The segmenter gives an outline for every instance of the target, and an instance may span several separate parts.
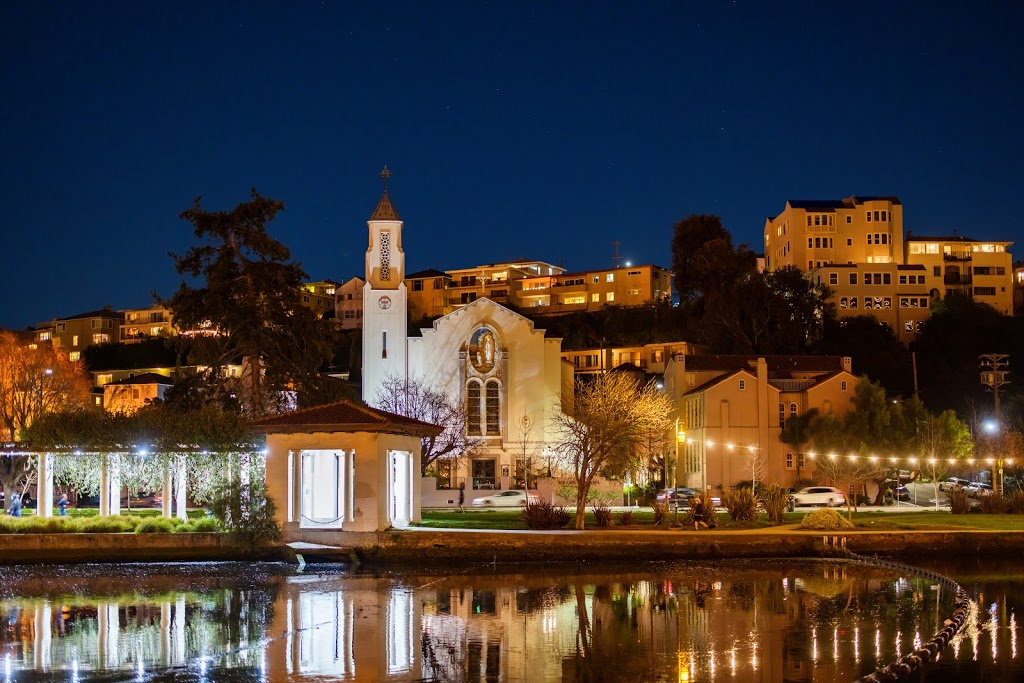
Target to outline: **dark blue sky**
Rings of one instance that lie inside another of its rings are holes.
[[[7,281],[0,302],[0,325],[15,328],[108,305],[118,308],[148,306],[151,289],[170,295],[179,281],[167,252],[187,250],[194,236],[178,215],[199,194],[210,209],[229,208],[246,199],[251,186],[287,205],[269,231],[288,245],[312,278],[346,279],[363,271],[367,219],[380,194],[379,168],[386,162],[393,171],[392,198],[405,223],[404,242],[409,270],[462,267],[520,257],[548,260],[574,270],[608,267],[616,239],[625,258],[668,265],[672,224],[692,212],[718,213],[737,240],[760,248],[764,217],[781,211],[786,199],[896,194],[904,201],[906,230],[1018,241],[1014,251],[1024,255],[1024,228],[1017,214],[1022,185],[1022,3],[969,3],[579,2],[367,2],[282,3],[32,2],[0,2],[0,184],[2,200],[0,261]]]

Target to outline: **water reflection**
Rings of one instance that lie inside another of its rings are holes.
[[[733,561],[725,564],[686,563],[585,573],[574,567],[511,574],[482,571],[454,574],[351,574],[329,569],[301,574],[277,565],[195,565],[171,567],[0,568],[0,683],[31,680],[404,681],[709,681],[713,680],[772,681],[850,680],[890,661],[928,639],[949,612],[953,596],[918,578],[843,565]],[[1021,591],[984,583],[972,586],[981,595],[966,630],[947,650],[944,661],[917,680],[942,680],[966,660],[995,680],[1019,671],[1013,598]]]

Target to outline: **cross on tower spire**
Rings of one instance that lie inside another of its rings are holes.
[[[387,193],[388,189],[388,182],[392,174],[392,173],[385,164],[379,175],[382,179],[384,187],[384,192]]]

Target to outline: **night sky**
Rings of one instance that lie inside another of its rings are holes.
[[[169,296],[179,281],[167,252],[186,250],[195,237],[178,215],[199,194],[210,209],[230,208],[247,199],[250,186],[287,207],[269,227],[314,279],[346,279],[363,273],[367,220],[382,192],[378,171],[386,163],[393,172],[391,195],[403,220],[408,271],[464,267],[522,257],[544,260],[576,270],[610,267],[615,239],[624,259],[668,265],[672,223],[693,212],[717,213],[737,240],[760,250],[764,218],[782,211],[786,199],[895,194],[905,203],[905,228],[919,234],[951,233],[1019,243],[1012,251],[1024,255],[1024,225],[1018,215],[1022,185],[1022,3],[541,2],[279,2],[0,2],[0,185],[2,198],[0,262],[7,280],[0,303],[0,326],[15,328],[104,307],[149,306],[152,289]]]

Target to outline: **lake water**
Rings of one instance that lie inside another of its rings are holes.
[[[274,564],[102,565],[0,568],[0,683],[31,681],[610,681],[848,681],[865,674],[930,638],[951,608],[953,595],[915,576],[848,565],[798,561],[729,561],[600,568],[571,565],[513,570],[487,566],[467,570],[356,573],[325,566],[309,566],[304,572]],[[931,566],[960,581],[976,600],[968,628],[945,652],[941,661],[910,677],[911,681],[1015,681],[1024,678],[1015,611],[1024,601],[1024,581],[1013,563]]]

